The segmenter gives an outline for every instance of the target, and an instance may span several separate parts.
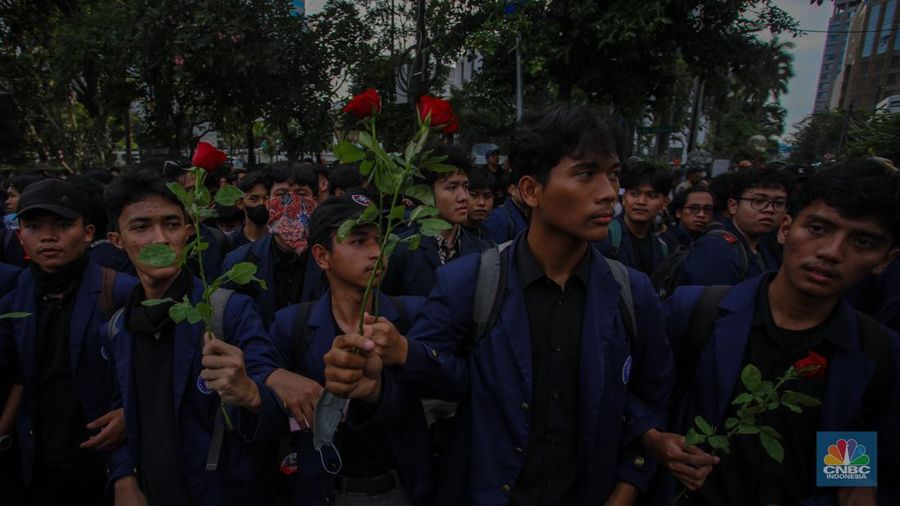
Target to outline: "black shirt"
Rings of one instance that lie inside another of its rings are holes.
[[[781,434],[785,454],[781,464],[770,458],[761,445],[758,436],[736,436],[732,438],[731,455],[721,455],[721,462],[707,480],[697,503],[746,505],[793,504],[813,494],[815,489],[816,433],[821,409],[820,407],[803,407],[800,415],[783,407],[758,415],[757,424],[771,426]],[[797,361],[813,350],[830,360],[834,345],[844,342],[847,323],[834,313],[822,324],[807,330],[795,331],[780,328],[775,325],[769,306],[768,287],[774,275],[770,273],[761,285],[756,297],[755,314],[741,368],[751,363],[759,367],[763,380],[776,381]],[[826,387],[826,377],[814,379],[805,378],[785,383],[780,392],[788,390],[801,392],[819,399],[823,398]],[[731,398],[746,391],[739,380]],[[735,416],[736,408],[730,405],[725,417]]]
[[[516,265],[524,291],[531,337],[533,368],[533,399],[530,407],[531,421],[523,465],[512,493],[511,505],[561,505],[576,504],[579,472],[579,454],[578,433],[580,353],[585,301],[587,292],[591,254],[590,247],[563,288],[548,278],[535,259],[525,240],[520,240],[516,252]]]
[[[93,449],[83,449],[78,446],[90,437],[90,432],[86,427],[88,420],[76,391],[71,363],[70,344],[70,325],[77,291],[81,280],[79,275],[78,282],[61,295],[51,295],[38,288],[37,311],[37,377],[34,410],[34,417],[38,459],[40,466],[46,469],[63,469],[97,464],[102,461],[99,453]]]
[[[271,247],[274,263],[274,269],[276,309],[281,309],[287,306],[301,301],[303,288],[308,250],[299,255],[291,251],[282,250],[273,238]]]
[[[146,308],[140,303],[146,298],[142,286],[138,285],[132,293],[126,306],[124,328],[133,334],[133,354],[140,450],[139,475],[142,490],[152,505],[188,505],[188,492],[181,463],[183,458],[179,449],[176,426],[174,392],[174,323],[168,316],[169,303]],[[181,300],[191,289],[191,274],[186,268],[181,273],[166,292],[165,297]]]
[[[654,269],[653,248],[652,241],[657,240],[654,234],[648,232],[646,236],[642,238],[629,234],[632,243],[634,247],[634,268],[646,274],[651,275]]]

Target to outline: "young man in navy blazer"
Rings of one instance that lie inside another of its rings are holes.
[[[661,307],[646,275],[627,270],[635,315],[635,335],[629,336],[620,307],[622,290],[605,258],[590,245],[605,238],[613,215],[620,165],[612,128],[586,107],[560,106],[547,112],[527,117],[512,138],[510,158],[523,202],[531,209],[530,228],[520,234],[501,258],[509,264],[498,320],[479,341],[472,343],[473,302],[480,261],[478,254],[463,258],[438,271],[437,282],[407,340],[388,329],[366,329],[365,336],[340,335],[325,358],[328,391],[375,403],[382,391],[395,383],[415,387],[420,393],[460,402],[448,450],[442,457],[437,504],[633,504],[652,476],[656,466],[641,443],[655,445],[665,425],[673,362],[664,333]],[[380,363],[392,367],[382,375]],[[471,353],[459,352],[469,344]]]

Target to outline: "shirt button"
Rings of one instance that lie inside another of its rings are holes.
[[[530,407],[528,403],[524,402],[523,401],[520,405],[521,409],[525,410],[525,411],[529,410]]]
[[[634,458],[634,463],[636,467],[643,467],[646,463],[644,458],[642,456],[638,456]]]
[[[552,351],[555,352],[561,352],[561,346],[559,345],[553,345],[552,347]]]
[[[511,493],[511,489],[510,485],[506,484],[501,485],[501,489],[505,494],[509,494]]]
[[[524,450],[522,447],[516,447],[514,450],[516,454],[521,455],[523,454]]]
[[[558,392],[556,391],[552,391],[551,393],[551,397],[558,400],[560,397]]]
[[[431,352],[431,354],[433,358],[437,358],[438,356],[438,352],[434,349],[432,349]]]

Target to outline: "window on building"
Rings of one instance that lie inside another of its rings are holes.
[[[861,57],[866,58],[871,56],[873,51],[878,22],[881,12],[881,4],[872,4],[871,9],[868,15],[867,25]]]
[[[889,47],[890,41],[893,31],[892,29],[895,12],[897,5],[897,0],[889,0],[886,5],[879,35],[879,42],[877,50],[878,55],[886,53]]]

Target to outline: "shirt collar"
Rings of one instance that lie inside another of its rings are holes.
[[[537,261],[527,243],[527,230],[520,238],[517,243],[516,252],[516,265],[523,287],[527,287],[532,283],[540,279],[546,278],[546,274]],[[592,256],[593,247],[588,247],[586,252],[576,267],[572,274],[574,278],[579,279],[586,287],[589,286],[590,265]]]

